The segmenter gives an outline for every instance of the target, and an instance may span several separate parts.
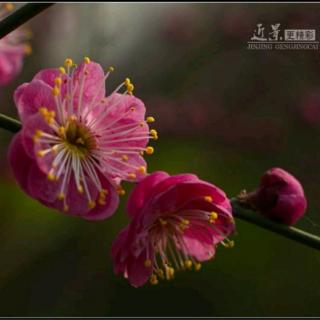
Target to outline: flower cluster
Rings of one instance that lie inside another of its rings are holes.
[[[14,98],[22,124],[22,129],[13,139],[9,152],[9,159],[16,179],[26,193],[49,207],[88,219],[104,219],[114,213],[118,204],[118,194],[125,194],[120,182],[124,180],[136,182],[146,175],[147,169],[143,154],[153,154],[154,148],[146,145],[150,138],[157,139],[157,133],[154,129],[150,130],[148,124],[154,121],[154,117],[145,117],[145,107],[142,101],[133,95],[134,86],[128,78],[106,97],[105,82],[113,70],[112,67],[105,73],[100,65],[87,58],[77,67],[71,59],[66,59],[64,67],[43,70],[36,74],[32,81],[19,86],[15,93]],[[120,92],[124,87],[124,93]]]
[[[46,206],[88,220],[102,220],[111,216],[118,209],[119,195],[126,194],[121,182],[126,181],[137,183],[130,195],[127,204],[129,223],[119,234],[112,244],[111,256],[116,274],[122,274],[134,288],[144,285],[148,281],[154,286],[162,279],[172,280],[177,270],[201,270],[201,263],[213,259],[219,246],[230,248],[234,246],[234,241],[229,239],[236,229],[230,201],[220,188],[189,173],[171,176],[162,170],[148,174],[144,156],[153,154],[154,148],[148,145],[150,139],[158,140],[158,132],[148,126],[156,120],[151,116],[146,116],[146,109],[143,101],[133,95],[134,85],[128,77],[107,95],[105,85],[106,81],[115,68],[111,67],[106,71],[97,63],[86,56],[78,66],[68,57],[61,67],[43,70],[37,73],[32,80],[19,86],[14,93],[14,100],[23,127],[12,140],[8,154],[14,176],[23,191]],[[292,175],[280,168],[272,168],[265,173],[257,190],[239,195],[238,201],[248,204],[266,217],[288,225],[295,224],[305,213],[307,203],[302,186]],[[18,29],[0,40],[0,85],[8,83],[20,70],[24,55],[32,50],[25,42],[26,32]],[[4,17],[14,6],[3,3],[0,7],[0,18]]]
[[[200,179],[192,174],[183,174],[171,176],[164,172],[154,172],[141,181],[130,195],[127,206],[128,215],[131,219],[130,224],[122,231],[114,242],[112,248],[112,257],[115,265],[114,269],[115,273],[122,273],[134,287],[142,286],[149,278],[152,284],[157,284],[159,279],[172,279],[176,270],[194,269],[198,271],[201,267],[201,262],[211,259],[215,256],[216,248],[219,244],[229,247],[233,247],[233,242],[227,238],[233,232],[235,227],[229,200],[221,189]]]
[[[21,69],[24,56],[31,53],[31,48],[27,41],[30,37],[30,33],[28,30],[20,28],[10,33],[6,36],[0,39],[0,86],[6,85],[8,83],[19,73]],[[0,19],[4,18],[14,9],[13,4],[9,3],[0,4]]]

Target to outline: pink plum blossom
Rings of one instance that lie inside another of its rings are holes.
[[[118,194],[125,194],[120,184],[121,180],[138,181],[146,174],[146,163],[143,157],[144,152],[152,155],[153,147],[146,147],[150,137],[157,139],[156,130],[149,130],[148,123],[153,122],[154,117],[145,117],[145,107],[143,101],[132,95],[133,85],[128,78],[122,83],[107,97],[105,93],[105,81],[113,70],[112,66],[105,75],[101,66],[86,57],[83,63],[76,67],[71,59],[65,59],[65,67],[43,70],[36,74],[30,83],[24,83],[15,90],[14,99],[22,124],[22,128],[12,141],[9,152],[9,159],[14,175],[20,186],[27,194],[49,207],[88,219],[97,220],[106,218],[114,213],[118,205]],[[121,94],[118,91],[125,87],[125,92]]]
[[[233,246],[233,242],[227,238],[235,229],[230,202],[223,191],[210,183],[201,180],[194,174],[182,174],[171,176],[165,172],[159,171],[149,175],[140,182],[131,193],[127,205],[127,212],[131,219],[130,223],[118,236],[113,243],[111,253],[114,264],[115,273],[123,273],[124,277],[128,279],[131,285],[138,287],[144,284],[150,279],[151,284],[157,284],[159,279],[172,279],[176,270],[194,269],[199,271],[202,262],[214,258],[218,243],[229,247]]]
[[[306,200],[303,188],[298,180],[292,175],[286,171],[280,168],[273,168],[263,174],[260,184],[257,190],[248,194],[246,201],[257,209],[265,216],[273,220],[275,220],[288,225],[294,225],[304,214],[307,207],[307,200]]]
[[[20,28],[15,30],[4,37],[0,41],[0,86],[8,84],[21,70],[24,56],[31,52],[31,48],[29,44],[25,43],[28,37],[28,31]],[[0,19],[4,18],[13,8],[12,4],[6,3],[8,4],[0,4]]]

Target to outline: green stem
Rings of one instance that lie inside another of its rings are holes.
[[[0,22],[0,39],[8,34],[29,20],[41,12],[54,4],[55,3],[30,3],[25,5],[11,14],[1,21]]]
[[[261,227],[275,233],[277,233],[285,237],[310,247],[320,250],[320,237],[309,233],[294,227],[290,227],[286,225],[275,222],[264,217],[258,213],[249,209],[245,208],[238,202],[236,198],[232,198],[231,202],[233,209],[233,213],[235,217],[246,221]]]
[[[14,133],[18,132],[21,128],[21,122],[20,122],[17,120],[5,115],[0,113],[0,127],[5,129]]]

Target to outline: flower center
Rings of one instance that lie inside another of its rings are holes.
[[[96,140],[92,133],[83,123],[80,123],[75,120],[71,119],[66,125],[65,129],[60,128],[63,134],[63,140],[66,147],[72,152],[81,157],[85,157],[87,155],[93,150],[95,149],[97,145]]]

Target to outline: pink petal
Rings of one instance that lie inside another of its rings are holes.
[[[14,176],[19,185],[23,191],[30,195],[30,192],[28,188],[28,173],[33,163],[26,153],[22,144],[21,134],[19,131],[13,138],[10,144],[8,152],[8,159]]]
[[[105,97],[105,81],[104,79],[105,75],[103,70],[100,64],[92,62],[88,64],[82,63],[75,69],[73,80],[74,84],[79,80],[78,88],[75,94],[75,101],[79,100],[80,90],[81,84],[81,80],[83,77],[85,71],[87,72],[84,83],[83,90],[83,95],[82,100],[84,104],[92,104],[90,103],[98,104],[101,99]],[[96,103],[93,102],[96,101]]]
[[[51,91],[52,89],[46,84],[43,81],[35,80],[28,84],[24,84],[18,87],[14,94],[14,98],[16,106],[17,106],[19,115],[22,122],[26,121],[28,117],[38,112],[39,108],[44,107],[50,110],[55,110],[55,103]]]
[[[142,180],[133,190],[129,196],[127,204],[127,213],[132,219],[134,216],[139,214],[145,204],[150,198],[154,188],[157,185],[162,181],[168,178],[170,176],[166,172],[158,171],[159,172],[154,172]]]
[[[92,209],[86,214],[83,217],[88,220],[101,220],[105,219],[109,217],[115,213],[118,207],[119,203],[119,197],[114,186],[104,177],[101,175],[99,175],[102,186],[102,187],[108,191],[108,193],[106,197],[106,204],[102,205],[101,206],[98,202],[98,198],[96,198],[96,208]]]
[[[190,228],[186,229],[184,232],[183,238],[184,244],[188,254],[194,257],[199,261],[203,261],[211,259],[215,253],[215,246],[213,242],[212,233],[210,227],[205,226],[191,225]]]
[[[146,254],[144,251],[139,257],[135,258],[130,257],[127,262],[127,267],[128,279],[131,285],[135,287],[139,287],[146,283],[151,275],[152,273],[152,268],[146,268],[144,264],[146,260]]]
[[[59,69],[55,68],[49,68],[51,69],[46,69],[42,70],[35,75],[32,81],[36,80],[40,80],[44,82],[51,87],[54,87],[55,85],[54,80],[61,75]]]
[[[52,203],[56,202],[58,193],[59,193],[60,183],[56,181],[50,181],[47,179],[47,175],[40,171],[38,166],[34,163],[31,167],[28,173],[28,188],[32,197],[43,201],[47,203]]]

